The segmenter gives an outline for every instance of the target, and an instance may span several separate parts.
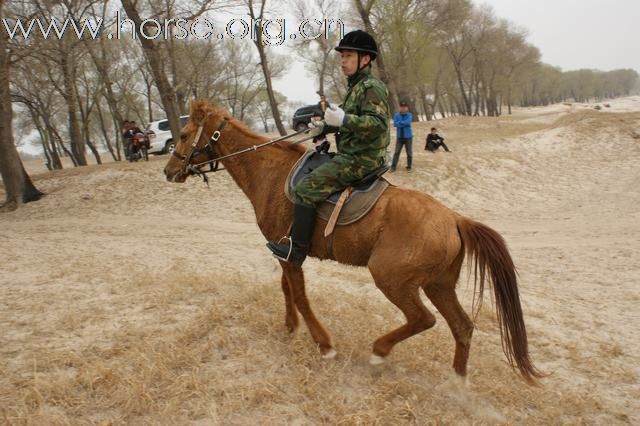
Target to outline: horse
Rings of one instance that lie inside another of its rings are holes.
[[[390,185],[367,215],[352,224],[335,227],[330,258],[343,264],[368,267],[376,286],[406,316],[406,323],[374,340],[370,363],[375,365],[383,362],[396,344],[434,326],[436,318],[421,301],[419,294],[422,290],[448,323],[455,341],[453,368],[458,376],[465,378],[474,323],[461,306],[456,293],[456,287],[465,255],[469,257],[468,267],[474,271],[474,319],[481,307],[485,283],[492,285],[503,350],[510,366],[528,383],[536,384],[543,375],[533,364],[529,356],[527,336],[519,295],[516,269],[503,238],[491,228],[455,212],[425,193]],[[227,112],[206,101],[192,101],[190,119],[182,130],[181,139],[163,170],[169,182],[184,182],[190,175],[199,174],[203,165],[219,161],[251,202],[259,228],[267,240],[277,240],[288,233],[293,206],[284,193],[285,181],[291,168],[306,151],[302,146],[284,141],[269,144],[267,138],[254,132]],[[285,301],[285,327],[293,333],[299,325],[298,312],[301,314],[322,357],[333,358],[336,354],[331,337],[314,314],[305,293],[305,282],[302,268],[280,260],[282,270],[281,283]],[[313,235],[309,256],[327,260],[326,240],[323,232],[326,221],[318,219]]]

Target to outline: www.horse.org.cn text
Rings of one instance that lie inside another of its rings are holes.
[[[46,39],[61,39],[66,36],[85,40],[105,37],[110,40],[121,40],[127,38],[134,40],[141,38],[149,40],[173,39],[178,40],[246,40],[257,41],[260,35],[265,46],[278,46],[289,40],[311,40],[321,38],[327,39],[332,36],[342,38],[344,31],[344,24],[341,19],[324,17],[320,19],[309,18],[293,23],[284,18],[254,19],[250,17],[239,17],[230,19],[223,23],[216,22],[203,16],[189,21],[183,18],[145,19],[138,24],[118,10],[113,21],[113,31],[109,31],[103,18],[77,20],[72,18],[61,20],[54,18],[46,19],[37,17],[26,20],[2,18],[2,30],[6,31],[10,40],[26,40],[39,37]]]

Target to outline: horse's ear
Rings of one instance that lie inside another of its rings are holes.
[[[195,100],[191,102],[191,108],[190,117],[192,122],[197,124],[202,125],[204,121],[207,114],[208,105],[207,101],[203,100]]]

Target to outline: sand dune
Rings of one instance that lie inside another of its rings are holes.
[[[373,339],[401,323],[403,317],[374,287],[367,270],[311,259],[305,266],[309,297],[317,315],[332,334],[339,356],[330,362],[321,359],[304,325],[293,337],[286,333],[277,262],[269,256],[247,199],[224,172],[213,176],[210,189],[195,179],[180,186],[163,181],[164,156],[139,164],[110,164],[46,173],[37,172],[42,164],[27,164],[39,188],[50,195],[15,212],[0,214],[0,423],[19,424],[483,424],[640,424],[640,293],[637,288],[640,271],[640,96],[608,102],[611,106],[595,112],[592,105],[563,105],[514,111],[514,116],[495,118],[456,118],[437,121],[454,153],[431,154],[421,150],[429,122],[416,125],[415,169],[410,175],[401,168],[389,178],[396,184],[428,192],[456,211],[492,226],[506,238],[520,274],[520,289],[534,362],[550,374],[538,388],[527,386],[506,364],[491,303],[486,303],[479,317],[471,351],[469,383],[465,386],[452,376],[453,338],[439,313],[436,327],[397,346],[386,365],[373,368],[367,363]],[[473,291],[464,274],[458,287],[461,298],[469,309]]]

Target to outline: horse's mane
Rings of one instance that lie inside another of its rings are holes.
[[[191,103],[191,112],[190,116],[193,122],[198,124],[203,122],[205,118],[211,115],[221,117],[227,120],[230,125],[242,135],[254,139],[258,139],[265,143],[269,138],[252,130],[242,121],[235,118],[227,111],[218,107],[213,103],[207,100],[198,100]],[[283,149],[296,151],[303,154],[306,150],[303,146],[284,141],[273,144],[272,146]]]

